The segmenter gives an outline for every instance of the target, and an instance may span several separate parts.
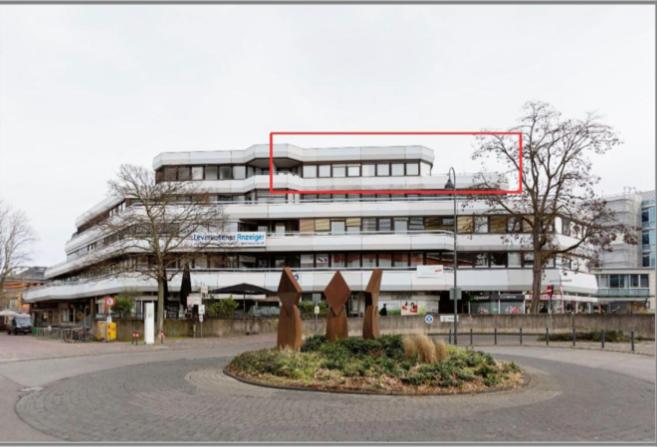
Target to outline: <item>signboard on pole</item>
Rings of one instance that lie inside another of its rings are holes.
[[[154,325],[154,303],[152,302],[145,303],[144,322],[144,340],[146,344],[154,344],[154,334],[155,330]]]
[[[417,265],[416,270],[416,276],[419,278],[442,278],[444,273],[444,265]]]
[[[452,323],[453,323],[455,318],[454,315],[450,314],[442,314],[444,315],[440,315],[440,322],[443,323],[447,323],[445,322]],[[456,321],[458,322],[458,316]]]

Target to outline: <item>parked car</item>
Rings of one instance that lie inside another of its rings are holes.
[[[19,333],[26,334],[30,334],[32,330],[32,319],[30,315],[17,315],[11,318],[11,322],[7,329],[7,332],[10,336],[11,334],[18,335]]]

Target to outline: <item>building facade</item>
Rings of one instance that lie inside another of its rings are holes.
[[[212,197],[214,206],[222,207],[223,229],[219,234],[194,234],[190,241],[212,239],[218,243],[193,254],[191,266],[192,290],[196,293],[248,282],[275,292],[283,266],[292,267],[304,292],[304,299],[319,299],[334,272],[340,269],[353,292],[349,305],[351,314],[359,314],[365,309],[361,296],[373,268],[384,269],[380,302],[391,313],[453,312],[453,301],[448,297],[454,276],[452,257],[454,218],[457,224],[458,286],[462,293],[458,311],[476,313],[524,313],[526,297],[532,285],[532,256],[528,229],[503,214],[493,214],[484,201],[458,201],[458,215],[454,217],[452,196],[437,194],[419,194],[407,191],[444,189],[447,182],[447,167],[434,168],[434,151],[422,146],[317,148],[302,148],[290,145],[275,145],[273,185],[289,194],[272,194],[269,190],[269,145],[256,145],[245,150],[164,153],[155,157],[153,165],[157,182],[189,182]],[[99,313],[105,295],[131,294],[138,303],[156,299],[157,284],[137,272],[143,259],[135,259],[135,273],[99,275],[92,267],[100,252],[111,258],[115,246],[111,236],[100,231],[98,223],[131,207],[121,197],[106,199],[76,219],[76,231],[65,247],[66,261],[48,268],[49,286],[29,291],[28,300],[40,307],[73,307]],[[589,309],[598,302],[596,277],[586,270],[586,263],[573,256],[568,259],[557,258],[545,269],[543,283],[556,289],[549,301],[566,301]],[[565,246],[574,242],[569,229],[558,217],[553,224],[556,242]],[[179,274],[167,286],[172,299],[167,311],[176,316],[176,300],[181,282]],[[473,175],[456,173],[457,188],[473,187]],[[344,194],[339,191],[356,190],[397,190],[398,194]],[[337,191],[330,194],[297,194],[298,190]]]
[[[654,313],[655,307],[656,281],[655,272],[655,191],[638,192],[628,189],[621,194],[605,197],[608,207],[615,212],[615,219],[620,223],[638,230],[638,244],[629,244],[620,238],[612,243],[612,251],[601,254],[599,268],[595,271],[599,286],[598,294],[600,302],[606,305],[610,311],[641,311],[648,310]]]

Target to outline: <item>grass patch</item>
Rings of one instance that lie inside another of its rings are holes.
[[[228,371],[239,376],[259,382],[322,389],[355,390],[417,394],[441,392],[453,393],[483,391],[489,389],[513,387],[522,383],[522,371],[513,363],[496,362],[489,354],[445,345],[442,341],[435,343],[425,336],[384,335],[374,340],[366,340],[359,337],[351,337],[330,343],[322,336],[314,336],[305,340],[300,352],[274,349],[246,352],[235,357],[227,367]]]

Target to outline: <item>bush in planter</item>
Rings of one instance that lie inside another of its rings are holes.
[[[231,298],[215,301],[211,303],[206,306],[206,310],[208,317],[213,318],[231,318],[239,305],[235,300]]]
[[[125,296],[120,295],[115,298],[112,308],[113,313],[117,314],[120,318],[124,318],[130,315],[132,311],[133,305],[133,301],[131,297]]]

